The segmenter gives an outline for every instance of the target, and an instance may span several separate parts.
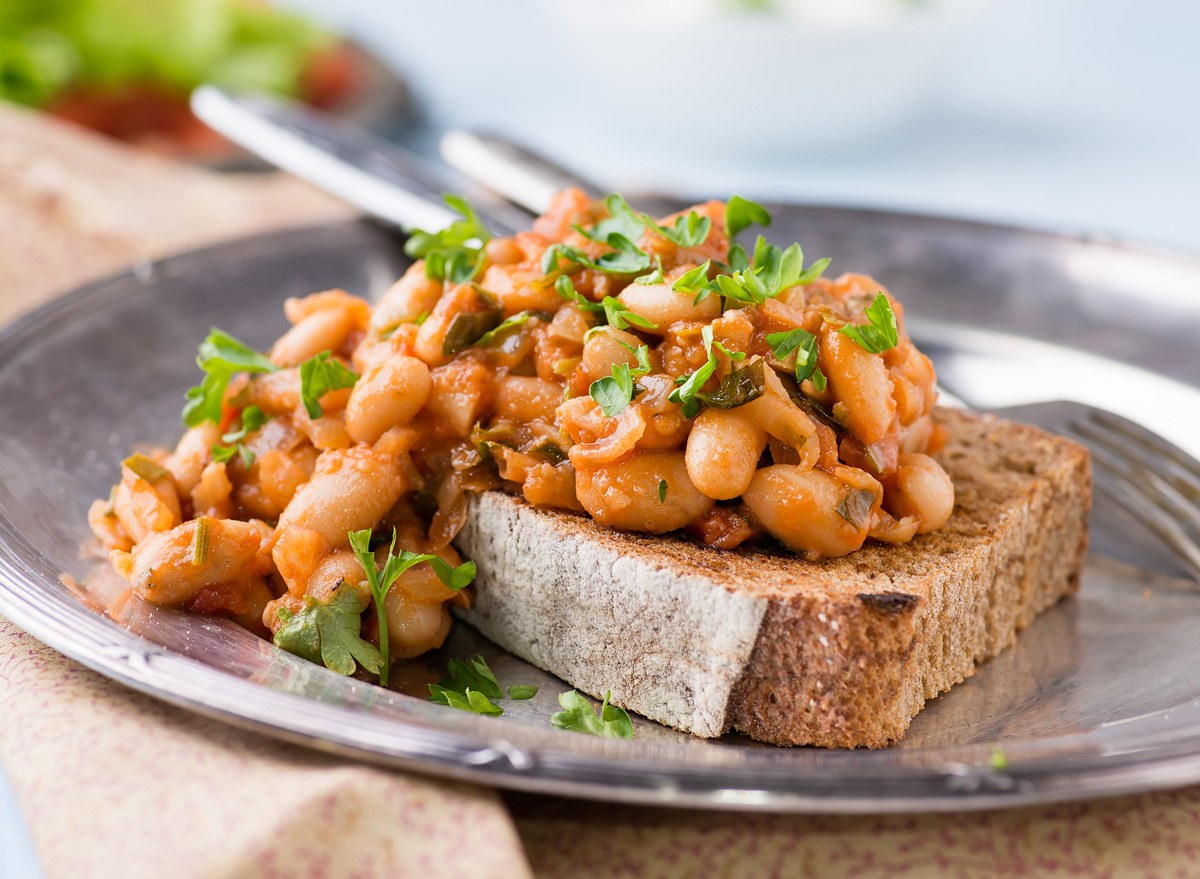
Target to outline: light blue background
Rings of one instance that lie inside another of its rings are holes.
[[[448,124],[486,126],[527,140],[588,175],[612,185],[716,194],[738,191],[746,195],[935,212],[1060,229],[1102,232],[1200,253],[1200,4],[1189,0],[996,0],[953,54],[948,73],[923,108],[901,126],[854,145],[835,150],[767,159],[697,158],[647,150],[634,131],[622,131],[618,113],[608,112],[593,131],[580,123],[531,128],[484,106],[425,104],[427,124],[403,138],[407,145],[430,154],[440,128]],[[373,0],[287,0],[342,26],[398,66],[425,100],[447,93],[447,77],[474,84],[485,100],[489,89],[527,82],[527,100],[566,120],[572,92],[571,79],[547,68],[545,54],[527,50],[550,38],[527,0],[463,0],[421,3]],[[0,774],[0,877],[21,879],[38,875],[9,790]]]

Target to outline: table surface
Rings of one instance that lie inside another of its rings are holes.
[[[1103,233],[1200,253],[1200,104],[1191,92],[1200,72],[1200,5],[1183,0],[1148,0],[1136,5],[1118,0],[1011,0],[993,5],[954,55],[950,74],[922,110],[898,128],[857,147],[766,160],[688,159],[584,139],[547,137],[538,141],[546,151],[594,178],[622,186],[710,193],[737,191],[752,196],[941,213],[1049,228]],[[398,33],[419,34],[434,26],[441,4],[378,4],[370,0],[288,0],[287,5],[308,9],[345,28],[397,64],[413,84],[418,96],[433,93],[417,40],[390,39]],[[9,787],[0,770],[0,875],[14,879],[37,879],[39,870]],[[407,146],[432,155],[441,128],[473,121],[427,107],[426,122],[401,138]],[[377,28],[382,16],[393,26],[408,22],[405,28]],[[484,0],[463,0],[466,7]]]

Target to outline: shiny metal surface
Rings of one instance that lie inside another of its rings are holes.
[[[513,788],[621,801],[776,811],[870,812],[982,808],[1110,794],[1200,782],[1200,595],[1174,576],[1180,569],[1158,541],[1100,499],[1082,593],[1035,620],[1014,646],[924,709],[899,747],[873,753],[774,748],[733,737],[706,743],[637,718],[633,741],[604,740],[553,730],[547,720],[565,684],[500,652],[461,623],[443,650],[398,672],[400,690],[417,693],[447,659],[483,651],[503,681],[543,687],[528,703],[510,703],[503,718],[476,717],[335,674],[291,656],[226,622],[132,604],[106,618],[75,598],[81,582],[99,596],[105,583],[82,553],[87,503],[108,491],[118,461],[135,442],[170,443],[177,437],[182,393],[195,379],[191,350],[212,324],[263,347],[283,330],[282,299],[333,286],[379,295],[406,264],[394,239],[363,223],[279,233],[173,258],[90,286],[0,331],[0,612],[58,650],[128,685],[211,716],[350,757]],[[913,317],[936,318],[920,338],[952,388],[975,406],[1002,399],[1016,379],[1052,386],[1059,371],[1077,385],[1099,355],[1115,355],[1097,382],[1124,373],[1117,359],[1181,378],[1200,375],[1200,350],[1177,341],[1198,337],[1200,306],[1180,292],[1200,290],[1200,265],[1184,258],[1037,233],[885,213],[775,206],[778,236],[801,240],[810,254],[834,256],[836,268],[866,269],[889,283]],[[1140,403],[1175,413],[1179,422],[1200,410],[1200,389],[1135,369]],[[1026,364],[1029,337],[1058,342]],[[1007,770],[991,767],[993,742],[1005,749]],[[1148,276],[1159,288],[1139,301]],[[1120,555],[1140,568],[1105,558]],[[990,339],[984,354],[971,346]]]
[[[510,234],[525,227],[526,215],[501,200],[429,164],[359,126],[300,103],[259,94],[240,94],[207,84],[193,91],[190,103],[196,116],[228,139],[263,160],[285,170],[337,196],[374,217],[405,230],[418,228],[431,231],[447,227],[457,216],[442,200],[443,193],[454,192],[470,198],[488,227],[499,234]]]

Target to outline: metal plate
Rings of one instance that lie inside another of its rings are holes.
[[[1166,552],[1103,507],[1082,592],[1037,619],[1010,649],[924,709],[899,747],[870,753],[771,748],[735,736],[709,743],[636,719],[633,741],[604,740],[552,730],[547,721],[565,684],[501,652],[460,623],[443,650],[403,669],[401,687],[418,693],[446,658],[482,651],[504,681],[542,685],[540,695],[494,719],[468,715],[332,673],[284,653],[229,623],[132,603],[119,624],[87,608],[65,584],[95,576],[81,555],[88,502],[107,493],[118,461],[134,444],[174,442],[183,390],[196,380],[191,351],[212,324],[264,348],[285,328],[282,299],[334,286],[377,296],[405,266],[397,243],[370,225],[347,224],[264,236],[177,257],[86,287],[0,332],[0,612],[54,648],[135,689],[229,722],[345,756],[511,788],[619,801],[778,811],[873,812],[997,807],[1180,785],[1200,780],[1200,595],[1189,590]],[[1179,428],[1200,413],[1200,392],[1178,380],[1200,375],[1200,264],[1190,259],[1091,241],[947,220],[839,209],[775,207],[779,235],[889,282],[953,390],[980,405],[1013,403],[1014,388],[1082,399],[1110,392],[1115,376],[1138,390],[1127,402]],[[994,741],[1003,745],[1010,767],[998,772],[989,763]],[[1100,552],[1136,561],[1140,568],[1105,560]]]

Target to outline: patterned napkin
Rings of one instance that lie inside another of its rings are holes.
[[[997,812],[879,817],[774,816],[639,808],[525,796],[499,797],[494,791],[345,762],[194,715],[120,686],[45,647],[7,621],[0,618],[0,758],[22,809],[46,879],[163,879],[322,879],[396,877],[419,879],[525,879],[529,877],[661,879],[836,877],[866,879],[947,876],[969,879],[1200,876],[1200,788],[1059,806]],[[346,208],[283,176],[226,177],[147,158],[35,115],[0,105],[0,322],[64,289],[137,260],[265,229],[346,217]]]

